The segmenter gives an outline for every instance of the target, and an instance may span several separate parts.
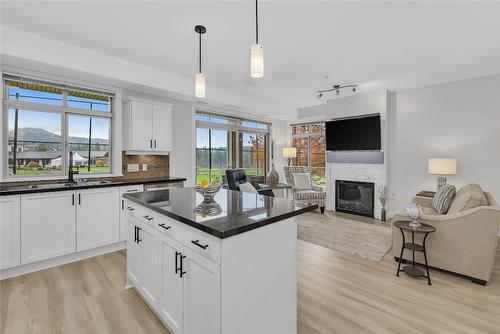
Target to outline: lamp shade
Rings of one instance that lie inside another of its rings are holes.
[[[251,59],[251,77],[256,78],[262,78],[264,75],[264,53],[263,46],[260,44],[253,44],[251,47],[250,53]]]
[[[282,154],[283,158],[296,158],[297,154],[297,151],[295,147],[284,147],[286,148],[282,148]]]
[[[457,174],[457,160],[455,159],[448,159],[435,158],[431,159],[428,159],[428,172],[429,174],[438,175],[452,175]]]
[[[201,73],[196,73],[195,78],[195,96],[198,98],[204,98],[205,96],[205,75]]]

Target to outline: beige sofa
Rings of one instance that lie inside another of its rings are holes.
[[[432,198],[420,197],[414,197],[413,202],[422,206],[424,213],[421,222],[435,226],[437,231],[427,237],[426,244],[429,266],[470,278],[472,282],[484,285],[490,280],[495,259],[498,238],[500,218],[500,209],[490,193],[484,192],[487,202],[480,206],[457,213],[439,214],[432,208]],[[392,250],[394,258],[397,262],[400,256],[402,240],[401,230],[392,225]],[[409,220],[405,212],[396,212],[393,216],[393,222],[397,220]],[[423,253],[416,252],[416,262],[424,263]],[[405,250],[402,258],[409,261],[411,257],[411,251]],[[416,232],[415,237],[417,242],[422,243],[422,236]]]

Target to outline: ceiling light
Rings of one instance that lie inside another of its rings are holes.
[[[262,78],[264,75],[264,52],[263,45],[259,44],[258,35],[258,0],[255,0],[255,17],[256,27],[256,43],[252,45],[250,50],[251,66],[251,77],[256,78]]]
[[[321,98],[323,95],[323,93],[335,91],[335,92],[337,96],[340,95],[341,90],[347,88],[351,88],[354,93],[359,92],[359,89],[357,84],[349,84],[345,85],[335,84],[333,87],[326,89],[316,91],[318,92],[318,98]]]
[[[323,95],[320,91],[317,97],[319,99],[321,99]]]
[[[206,34],[206,29],[204,26],[198,25],[196,27],[195,25],[195,30],[199,35],[199,70],[197,74],[196,72],[195,79],[195,96],[198,98],[204,98],[205,96],[205,76],[202,72],[201,68],[202,60],[202,49],[201,40],[202,34]]]
[[[339,95],[340,94],[340,90],[338,88],[336,91],[336,95]]]
[[[357,86],[354,86],[352,89],[352,90],[355,94],[357,91]]]

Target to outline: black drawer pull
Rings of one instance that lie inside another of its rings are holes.
[[[199,239],[197,240],[192,240],[191,243],[192,243],[203,249],[207,249],[209,245],[208,244],[204,245],[203,245],[199,243]]]
[[[183,275],[186,274],[186,271],[183,271],[183,259],[187,257],[185,256],[180,253],[180,269],[179,267],[180,273],[180,274],[181,279]]]
[[[137,238],[138,240],[137,234],[138,236],[137,226],[134,226],[134,234],[135,232],[134,238],[134,242],[138,243],[137,242]]]
[[[179,272],[180,268],[178,262],[178,256],[182,254],[181,253],[177,251],[175,253],[175,273],[177,274]]]
[[[147,215],[146,215],[142,217],[149,221],[153,220],[154,218]]]
[[[129,206],[129,207],[126,208],[130,211],[134,211],[134,208]]]
[[[140,238],[140,234],[139,232],[143,229],[139,227],[137,227],[137,243],[141,242],[143,240]]]
[[[170,226],[165,226],[165,223],[162,223],[158,224],[158,225],[166,230],[170,229],[172,227]]]

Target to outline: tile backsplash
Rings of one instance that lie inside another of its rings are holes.
[[[123,178],[145,178],[168,177],[169,175],[169,155],[126,155],[125,152],[122,152],[122,168]],[[139,164],[139,171],[135,172],[127,172],[127,164]],[[145,163],[147,166],[147,170],[143,172],[143,166]]]

